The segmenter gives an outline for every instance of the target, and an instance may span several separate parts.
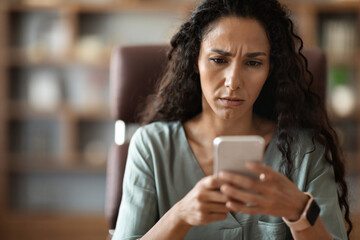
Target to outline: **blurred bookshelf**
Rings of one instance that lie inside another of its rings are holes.
[[[0,130],[0,216],[0,239],[103,239],[108,234],[103,212],[105,190],[105,175],[107,148],[113,140],[113,126],[108,109],[109,63],[111,49],[116,45],[127,44],[167,43],[182,21],[196,4],[194,0],[1,0],[0,5]],[[325,50],[328,57],[328,106],[332,120],[339,134],[344,150],[350,187],[350,200],[355,228],[352,239],[360,239],[360,208],[360,193],[357,189],[360,183],[360,100],[358,95],[360,79],[360,3],[352,1],[303,1],[283,0],[293,12],[293,19],[298,26],[298,31],[307,47],[318,46]]]
[[[114,123],[111,119],[108,106],[109,84],[109,64],[111,49],[116,45],[133,44],[167,43],[182,21],[194,6],[194,1],[137,0],[1,0],[0,5],[0,88],[0,182],[0,239],[105,239],[107,235],[107,226],[103,211],[105,198],[106,162],[108,149],[114,138]]]
[[[360,2],[344,0],[342,1],[305,1],[297,0],[291,1],[284,0],[288,5],[293,14],[293,20],[299,26],[297,30],[299,34],[304,40],[304,45],[308,47],[318,46],[325,51],[327,58],[327,66],[328,70],[327,75],[328,80],[327,89],[327,106],[331,121],[337,133],[344,152],[346,164],[347,179],[349,186],[349,192],[350,212],[354,226],[354,230],[350,237],[353,239],[360,239],[360,193],[359,189],[360,179],[360,96],[358,93],[360,89]]]

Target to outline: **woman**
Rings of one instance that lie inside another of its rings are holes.
[[[113,239],[292,239],[347,239],[346,232],[342,215],[342,209],[351,232],[347,196],[347,186],[344,179],[344,167],[335,133],[329,124],[327,116],[318,97],[310,91],[311,74],[307,71],[307,62],[301,53],[302,41],[293,31],[293,25],[282,6],[275,0],[205,0],[193,13],[189,21],[184,23],[172,40],[168,69],[161,82],[156,96],[151,100],[143,116],[146,123],[151,123],[139,129],[133,137],[130,145],[123,188],[123,196],[116,228]],[[255,179],[228,172],[213,175],[213,138],[224,135],[258,135],[264,138],[267,144],[263,164],[247,163],[248,169],[262,177]]]

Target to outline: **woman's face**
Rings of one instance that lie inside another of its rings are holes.
[[[268,76],[270,67],[270,45],[264,28],[255,20],[246,18],[232,17],[220,18],[212,27],[210,31],[205,35],[201,45],[198,60],[198,68],[203,96],[203,114],[214,114],[224,119],[237,119],[247,116],[251,116],[253,105],[259,94]]]

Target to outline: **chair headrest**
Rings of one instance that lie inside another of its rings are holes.
[[[110,105],[112,117],[117,120],[120,119],[127,123],[131,123],[136,122],[137,111],[145,102],[147,96],[154,92],[157,80],[162,76],[168,61],[167,58],[167,53],[170,48],[169,45],[146,45],[142,46],[131,46],[119,47],[115,49],[112,54],[110,69]]]

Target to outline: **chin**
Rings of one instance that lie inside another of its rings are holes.
[[[222,113],[220,116],[221,119],[226,120],[233,120],[238,118],[240,117],[236,114],[228,112],[224,112],[226,113]]]
[[[223,120],[227,120],[226,121],[230,120],[234,120],[239,119],[239,118],[232,116],[227,116],[223,117]]]
[[[232,109],[228,109],[220,112],[218,112],[217,116],[224,120],[234,120],[243,118],[246,114],[245,112],[237,110],[237,111]]]

